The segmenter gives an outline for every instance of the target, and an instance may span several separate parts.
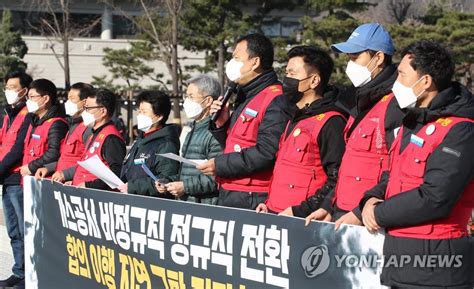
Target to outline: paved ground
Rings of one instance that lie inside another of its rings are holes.
[[[7,235],[4,221],[2,200],[0,191],[0,279],[4,279],[10,276],[11,272],[12,260],[12,256],[11,249],[8,236]]]

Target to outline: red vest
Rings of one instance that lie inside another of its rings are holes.
[[[263,90],[252,99],[244,108],[232,128],[228,132],[224,153],[240,152],[242,150],[256,145],[259,126],[263,119],[267,108],[273,100],[282,93],[281,85],[271,85]],[[259,172],[247,177],[236,179],[230,179],[218,178],[219,185],[223,188],[227,190],[249,192],[268,192],[273,169],[270,169],[265,171]]]
[[[350,211],[357,207],[365,192],[376,185],[379,181],[382,172],[388,170],[389,158],[387,145],[385,139],[385,118],[387,109],[390,102],[393,98],[392,93],[383,97],[366,115],[355,128],[349,136],[348,131],[354,122],[354,118],[350,118],[345,128],[346,138],[346,150],[342,159],[337,182],[335,194],[335,201],[338,208],[346,211]]]
[[[452,127],[457,123],[466,121],[474,123],[474,121],[466,118],[451,117],[447,118],[441,118],[434,122],[426,124],[416,135],[424,141],[421,147],[411,142],[408,145],[400,154],[400,149],[403,132],[400,130],[391,150],[391,157],[392,161],[390,171],[390,176],[386,192],[386,199],[418,187],[422,184],[427,162],[430,156],[442,142]],[[467,230],[468,221],[471,216],[472,209],[474,204],[474,182],[471,180],[469,184],[447,218],[437,220],[414,226],[399,228],[388,228],[387,230],[390,235],[400,237],[422,239],[446,239],[457,238],[468,235]]]
[[[4,118],[3,125],[1,129],[0,142],[1,143],[0,150],[0,162],[10,151],[14,145],[17,138],[18,131],[19,131],[23,123],[25,118],[28,113],[26,105],[16,116],[11,125],[9,129],[8,126],[10,120],[8,115],[5,115]],[[18,172],[21,166],[20,162],[11,172]]]
[[[73,131],[69,131],[62,143],[60,149],[60,157],[57,164],[56,171],[62,171],[66,169],[77,165],[77,161],[79,161],[84,153],[85,147],[83,140],[83,135],[87,127],[81,122],[75,127]]]
[[[105,141],[108,136],[114,135],[122,139],[122,137],[113,123],[111,123],[104,127],[95,138],[93,134],[90,135],[85,147],[85,151],[80,160],[83,161],[95,155],[97,155],[106,166],[110,165],[103,158],[101,152],[103,145]],[[73,179],[72,184],[74,187],[84,182],[94,181],[98,178],[85,169],[81,166],[77,166]]]
[[[286,139],[287,131],[282,135],[273,174],[272,180],[266,205],[271,211],[280,212],[291,206],[297,205],[311,196],[315,194],[318,189],[324,185],[327,179],[327,175],[323,168],[318,144],[317,140],[321,130],[325,124],[331,117],[338,116],[345,117],[337,112],[331,111],[300,121]]]
[[[56,121],[60,121],[66,123],[64,119],[60,117],[54,117],[45,121],[41,124],[35,128],[34,133],[32,133],[34,127],[30,124],[25,141],[24,150],[23,161],[23,165],[26,165],[35,160],[41,157],[48,149],[48,134],[51,127]]]

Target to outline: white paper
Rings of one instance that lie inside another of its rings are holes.
[[[84,161],[78,161],[78,164],[103,181],[110,187],[114,189],[124,184],[120,179],[120,178],[115,175],[100,159],[96,154],[94,156]]]
[[[191,165],[196,166],[201,164],[207,161],[208,160],[188,159],[184,158],[173,153],[167,153],[163,154],[159,154],[159,155],[173,160]]]

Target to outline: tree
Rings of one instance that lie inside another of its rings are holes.
[[[2,21],[0,25],[0,79],[4,79],[7,74],[13,71],[26,71],[27,64],[22,60],[26,54],[28,50],[26,43],[23,40],[20,33],[13,31],[11,11],[5,10],[2,17]]]
[[[206,59],[206,67],[201,71],[209,71],[214,70],[217,66],[218,78],[222,86],[224,85],[225,76],[224,71],[224,65],[228,55],[227,50],[233,44],[233,40],[247,29],[246,23],[243,20],[243,15],[240,9],[238,1],[228,0],[191,0],[185,7],[184,12],[181,18],[183,27],[182,34],[182,44],[184,48],[193,51],[205,51],[208,56]],[[202,17],[209,14],[213,17]]]
[[[110,80],[107,75],[97,76],[93,76],[92,84],[97,86],[111,89],[116,91],[121,90],[136,90],[143,89],[140,83],[140,81],[147,77],[157,82],[159,84],[152,86],[156,89],[166,90],[166,83],[162,82],[163,74],[154,74],[154,69],[146,64],[148,62],[154,60],[153,49],[150,43],[145,41],[135,41],[130,43],[130,48],[126,49],[118,49],[104,48],[105,54],[102,61],[103,65],[108,69],[111,74]],[[113,85],[114,79],[121,79],[125,81],[127,85]]]
[[[242,13],[241,7],[248,1],[217,0],[190,0],[185,7],[184,13],[181,19],[183,24],[182,41],[184,48],[193,51],[205,51],[207,55],[205,68],[192,67],[202,71],[213,71],[217,70],[218,78],[222,86],[224,86],[225,80],[224,68],[226,59],[230,57],[228,49],[233,46],[236,38],[253,31],[263,33],[263,25],[273,22],[278,21],[281,17],[270,16],[272,11],[278,9],[292,10],[295,6],[297,1],[279,0],[259,0],[250,2],[254,4],[255,10],[247,14]],[[209,14],[213,17],[202,17]]]
[[[139,40],[148,41],[150,45],[150,54],[154,60],[158,60],[164,62],[171,77],[173,104],[174,123],[181,123],[179,101],[181,94],[180,79],[181,75],[180,72],[178,55],[179,25],[179,17],[182,10],[183,0],[134,0],[141,7],[143,15],[139,16],[134,16],[122,10],[114,4],[112,0],[102,0],[112,7],[133,23],[139,32],[138,36]]]
[[[154,69],[143,63],[148,60],[140,54],[140,44],[132,41],[130,49],[118,49],[104,48],[105,55],[102,61],[104,66],[111,72],[113,79],[123,79],[127,84],[126,89],[130,90],[138,89],[140,80],[154,72]]]
[[[390,0],[387,5],[389,10],[390,15],[395,19],[398,24],[402,24],[404,22],[408,15],[411,5],[413,4],[411,0]]]
[[[410,44],[418,40],[425,39],[430,39],[435,40],[441,43],[451,50],[456,64],[456,79],[460,81],[471,89],[473,85],[474,47],[474,13],[465,13],[453,11],[444,11],[442,7],[432,7],[425,16],[421,18],[423,22],[416,25],[412,23],[408,23],[401,25],[390,25],[389,29],[397,51],[401,51]]]
[[[65,89],[69,89],[70,85],[70,70],[69,47],[69,41],[74,37],[79,37],[87,34],[101,21],[100,17],[93,19],[88,23],[77,23],[71,19],[71,4],[72,0],[33,0],[31,3],[31,9],[37,11],[38,7],[41,7],[40,17],[38,25],[35,23],[30,23],[30,26],[34,29],[38,31],[46,37],[50,43],[50,47],[61,68],[64,72]],[[62,52],[57,51],[55,45],[57,40],[62,46]]]
[[[308,16],[302,18],[301,22],[304,28],[303,31],[302,40],[303,44],[318,46],[327,51],[331,50],[330,46],[335,43],[346,41],[349,36],[354,29],[361,24],[361,23],[344,11],[336,11],[316,22],[314,19]],[[331,78],[331,83],[351,84],[344,73],[348,59],[342,54],[333,54],[335,66],[334,72]]]

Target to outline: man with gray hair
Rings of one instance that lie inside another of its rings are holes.
[[[209,131],[208,128],[211,120],[210,113],[210,107],[213,101],[219,97],[222,93],[220,84],[216,79],[207,75],[201,74],[188,81],[188,86],[183,106],[186,116],[193,121],[191,126],[191,130],[186,137],[182,149],[182,156],[189,159],[211,159],[222,153],[222,149],[219,143]],[[214,177],[207,176],[202,173],[193,166],[186,164],[181,164],[180,170],[178,174],[167,178],[171,181],[166,184],[157,182],[157,188],[159,192],[169,192],[178,199],[199,203],[216,205],[218,197],[217,184]]]

